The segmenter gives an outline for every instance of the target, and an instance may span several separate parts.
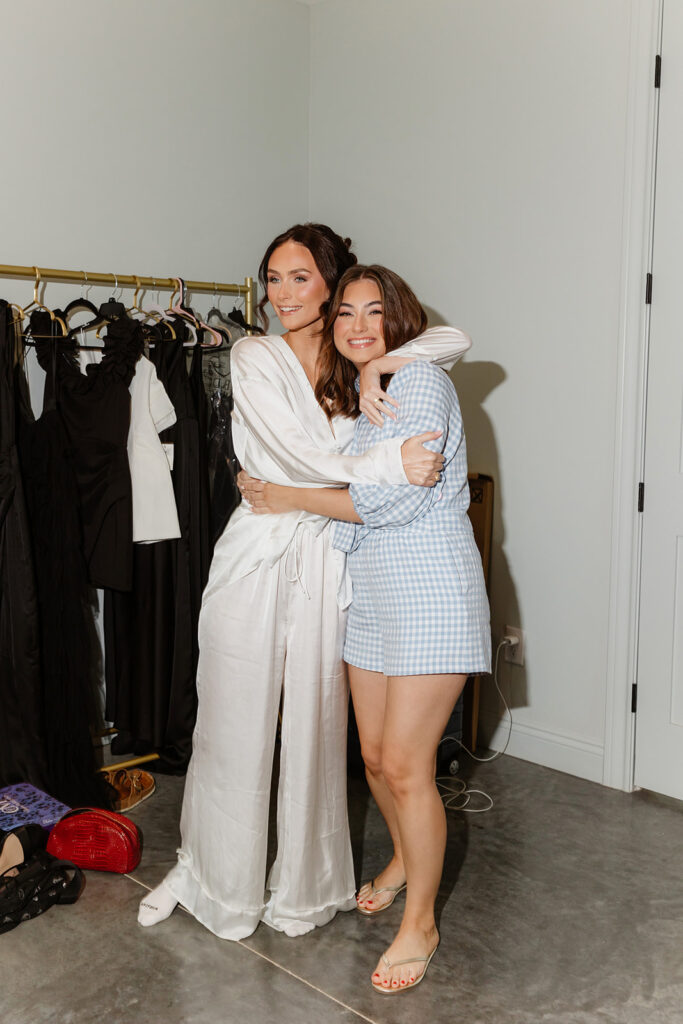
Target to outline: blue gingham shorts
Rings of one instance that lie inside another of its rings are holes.
[[[344,658],[350,665],[391,676],[490,672],[491,660],[490,615],[480,557],[469,522],[466,518],[462,527],[453,528],[442,523],[418,523],[407,528],[372,530],[347,557],[353,588],[353,596],[347,623]]]

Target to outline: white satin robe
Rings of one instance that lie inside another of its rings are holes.
[[[218,937],[236,940],[250,935],[261,921],[294,937],[330,921],[337,911],[353,908],[355,887],[346,805],[346,741],[348,690],[341,658],[346,605],[343,554],[331,548],[329,519],[303,512],[257,517],[244,502],[234,513],[217,544],[203,600],[199,626],[198,715],[181,816],[181,848],[165,883],[179,902]],[[277,483],[302,486],[340,485],[357,481],[393,484],[406,482],[400,451],[403,437],[380,443],[360,457],[342,454],[353,435],[354,421],[338,416],[331,425],[318,403],[301,364],[281,336],[242,338],[232,349],[233,440],[239,462],[252,476]],[[432,328],[399,351],[449,368],[472,344],[466,334],[452,328]],[[277,855],[264,892],[272,766],[281,696],[282,718],[277,817]]]

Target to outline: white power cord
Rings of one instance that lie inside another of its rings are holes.
[[[468,788],[466,782],[458,777],[446,776],[438,776],[436,782],[446,809],[460,810],[469,813],[482,813],[491,809],[494,805],[493,799],[484,791]],[[493,678],[495,687],[503,703],[509,719],[509,726],[508,735],[503,749],[486,758],[479,758],[463,744],[460,739],[452,735],[447,735],[441,738],[439,745],[447,741],[455,741],[472,759],[482,764],[491,762],[502,756],[506,751],[510,741],[513,723],[511,711],[498,682],[498,667],[500,651],[504,647],[515,647],[519,642],[519,638],[511,635],[505,635],[497,646],[494,664]],[[483,807],[472,807],[468,806],[473,795],[479,795],[489,802]],[[462,799],[460,803],[455,802]]]

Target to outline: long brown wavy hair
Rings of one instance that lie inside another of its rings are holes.
[[[320,372],[315,390],[316,398],[329,417],[340,414],[354,418],[359,415],[358,400],[355,383],[358,372],[354,364],[339,354],[334,344],[334,327],[347,285],[364,278],[374,281],[378,286],[382,303],[382,330],[387,354],[414,338],[425,330],[428,320],[427,315],[414,293],[401,277],[382,265],[357,265],[348,269],[342,276],[326,312],[323,328],[323,339],[320,357]],[[388,378],[383,377],[383,387]]]
[[[274,251],[288,241],[293,241],[302,245],[309,250],[318,269],[326,284],[331,297],[343,272],[357,263],[357,257],[350,250],[352,243],[350,238],[343,238],[327,225],[309,222],[295,225],[278,235],[269,245],[260,264],[258,274],[261,291],[261,298],[257,306],[257,313],[265,330],[269,329],[269,319],[264,308],[268,303],[268,285],[267,274],[269,261]],[[326,301],[321,308],[321,315],[324,316],[328,305]]]

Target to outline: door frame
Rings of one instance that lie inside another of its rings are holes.
[[[631,0],[627,112],[627,139],[625,169],[622,256],[615,423],[614,468],[610,562],[610,583],[606,685],[603,784],[628,791],[634,790],[635,736],[635,715],[632,710],[632,686],[637,678],[642,520],[637,508],[638,483],[643,480],[650,308],[645,301],[646,274],[651,271],[654,217],[658,98],[660,93],[654,86],[655,56],[661,52],[663,0]]]

